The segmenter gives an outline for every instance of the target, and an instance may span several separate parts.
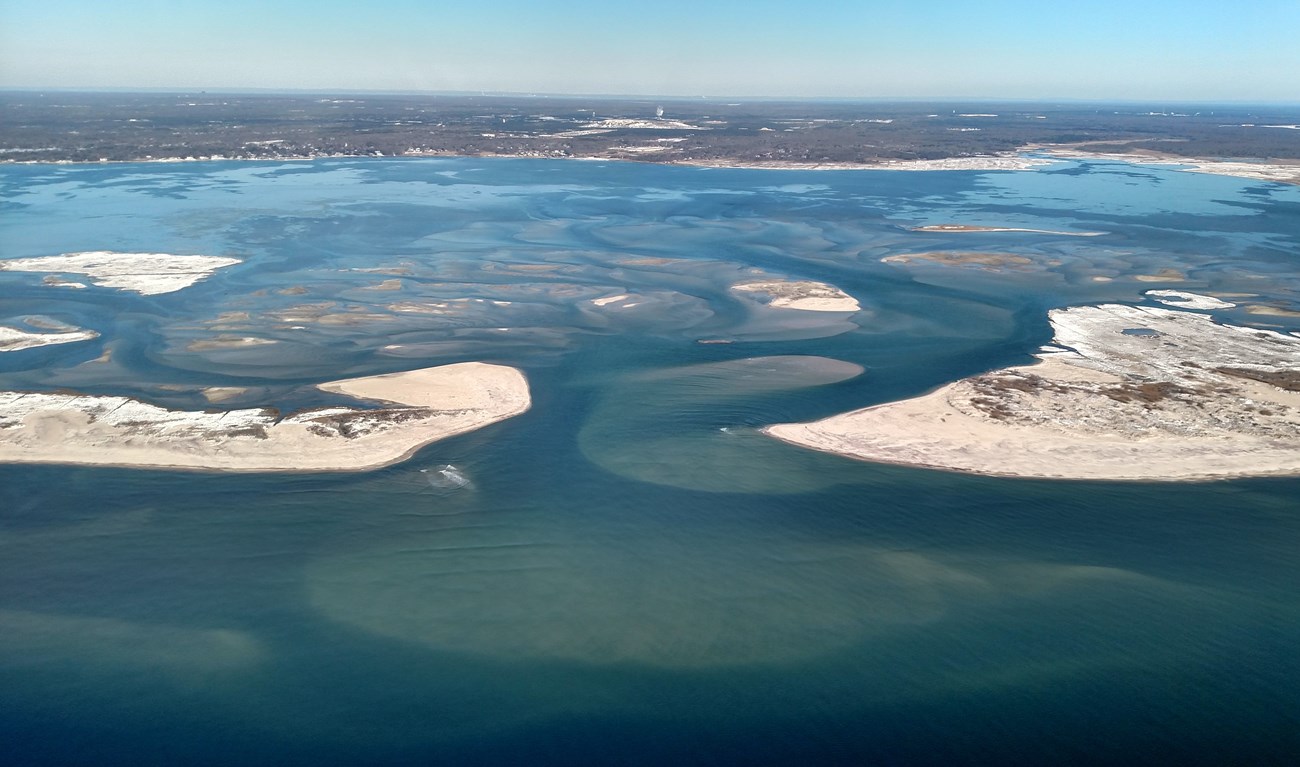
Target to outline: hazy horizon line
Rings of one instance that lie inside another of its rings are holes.
[[[359,95],[382,96],[436,96],[502,98],[570,98],[723,102],[768,102],[805,103],[828,102],[853,103],[967,103],[1042,104],[1054,103],[1077,104],[1136,105],[1155,104],[1197,106],[1300,106],[1300,101],[1273,101],[1249,99],[1214,100],[1182,97],[1136,98],[957,96],[843,96],[821,95],[804,96],[782,95],[676,94],[467,90],[360,89],[356,88],[288,88],[245,86],[188,88],[168,86],[36,86],[0,85],[0,92],[26,93],[43,92],[76,93],[126,93],[168,95]]]

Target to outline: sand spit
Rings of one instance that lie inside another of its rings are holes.
[[[0,270],[81,274],[88,276],[95,285],[132,291],[145,295],[163,294],[187,288],[207,277],[220,268],[240,263],[239,259],[211,256],[96,251],[65,254],[54,256],[0,260]],[[59,286],[72,285],[77,283],[51,283]]]
[[[124,397],[0,392],[0,463],[53,463],[247,472],[370,470],[403,460],[425,445],[523,413],[531,406],[527,382],[518,369],[474,362],[320,384],[318,388],[354,398],[385,403],[385,407],[370,410],[342,407],[313,410],[282,417],[273,410],[173,411]]]
[[[1186,166],[1180,169],[1185,171],[1217,175],[1222,175],[1289,184],[1300,184],[1300,163],[1284,163],[1276,161],[1267,163],[1196,159],[1188,161],[1176,162],[1176,164]]]
[[[824,283],[812,281],[768,280],[736,284],[731,286],[732,291],[755,294],[767,299],[766,304],[771,307],[796,310],[830,312],[858,312],[861,307],[854,298],[835,286]]]
[[[1119,153],[1089,152],[1085,150],[1057,147],[1046,147],[1043,153],[1056,158],[1083,161],[1115,161],[1144,166],[1157,166],[1173,170],[1228,176],[1291,184],[1300,184],[1300,161],[1290,160],[1260,160],[1256,161],[1226,160],[1207,158],[1189,158],[1152,151],[1123,152]]]
[[[1023,155],[989,155],[985,156],[958,157],[930,160],[891,160],[872,162],[830,162],[755,161],[722,159],[673,161],[673,163],[687,166],[717,168],[747,168],[777,170],[892,170],[915,171],[1010,171],[1031,170],[1057,162],[1056,158],[1031,157]]]
[[[1106,234],[1105,232],[1074,232],[1054,230],[1047,230],[1030,228],[985,226],[954,224],[941,224],[912,227],[910,231],[927,232],[960,233],[987,232],[1014,232],[1086,237],[1099,236]]]
[[[1211,296],[1175,290],[1150,290],[1143,294],[1162,304],[1179,308],[1203,310],[1210,310],[1234,308],[1236,304]]]
[[[1078,479],[1189,481],[1251,476],[1300,474],[1300,338],[1275,332],[1213,323],[1209,315],[1154,308],[1107,305],[1051,311],[1056,345],[1042,349],[1039,364],[998,370],[960,381],[918,398],[877,406],[806,424],[783,424],[763,431],[790,443],[865,460],[1001,476]]]
[[[97,332],[90,330],[77,329],[60,332],[44,333],[31,332],[16,328],[5,326],[0,326],[0,353],[93,339],[99,336]]]

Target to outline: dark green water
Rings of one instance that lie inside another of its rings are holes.
[[[321,404],[303,384],[476,358],[526,370],[535,402],[528,414],[427,448],[409,462],[366,474],[226,475],[0,464],[0,742],[10,764],[723,764],[1290,763],[1300,749],[1300,479],[1195,484],[1082,483],[992,479],[852,462],[766,440],[755,429],[913,395],[973,372],[1020,362],[1049,336],[1047,308],[1104,301],[1139,302],[1151,287],[1251,294],[1221,319],[1300,329],[1297,318],[1247,314],[1247,305],[1300,309],[1300,192],[1290,187],[1108,164],[1065,164],[1033,173],[814,173],[676,169],[626,164],[458,160],[4,167],[0,258],[105,250],[232,255],[246,260],[186,290],[160,296],[42,286],[40,274],[0,272],[0,325],[37,313],[101,332],[99,340],[0,355],[0,388],[124,393],[175,407],[203,407],[202,386],[246,387],[228,406]],[[864,306],[852,316],[763,309],[726,291],[754,270],[838,284]],[[1034,268],[1008,272],[879,263],[884,255],[964,249],[1025,255]],[[1022,233],[921,233],[909,227],[942,222],[1107,233],[1096,238]],[[472,483],[464,488],[433,488],[419,469],[453,463]],[[273,339],[270,345],[193,350],[190,343],[225,335]],[[1167,268],[1183,274],[1182,283],[1138,280]],[[591,303],[623,293],[635,307]]]

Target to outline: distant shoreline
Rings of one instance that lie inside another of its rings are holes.
[[[399,154],[345,154],[327,153],[278,157],[235,157],[217,156],[115,160],[24,160],[0,159],[0,165],[100,166],[134,164],[158,164],[212,162],[306,162],[331,159],[347,160],[456,159],[511,159],[598,162],[621,162],[652,166],[711,169],[787,170],[796,171],[905,171],[922,172],[945,171],[1018,171],[1035,170],[1058,161],[1109,161],[1215,175],[1223,175],[1300,186],[1300,160],[1195,158],[1151,153],[1092,153],[1064,147],[1036,147],[1017,153],[953,157],[922,160],[882,160],[871,162],[807,162],[725,159],[683,160],[653,157],[597,156],[553,156],[522,154],[411,152]]]

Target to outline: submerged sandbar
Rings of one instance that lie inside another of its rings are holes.
[[[431,442],[471,431],[524,412],[531,406],[527,380],[517,368],[472,362],[319,384],[317,389],[385,404],[377,409],[342,407],[306,411],[282,417],[275,410],[175,411],[123,397],[13,392],[0,392],[0,462],[81,464],[248,472],[369,470],[400,461]]]
[[[871,407],[811,423],[771,425],[764,432],[786,442],[864,460],[1001,476],[1117,480],[1204,480],[1234,477],[1300,474],[1300,337],[1270,331],[1218,324],[1204,314],[1118,304],[1055,310],[1050,315],[1057,345],[1041,350],[1038,364],[997,370],[950,384],[922,397]]]

